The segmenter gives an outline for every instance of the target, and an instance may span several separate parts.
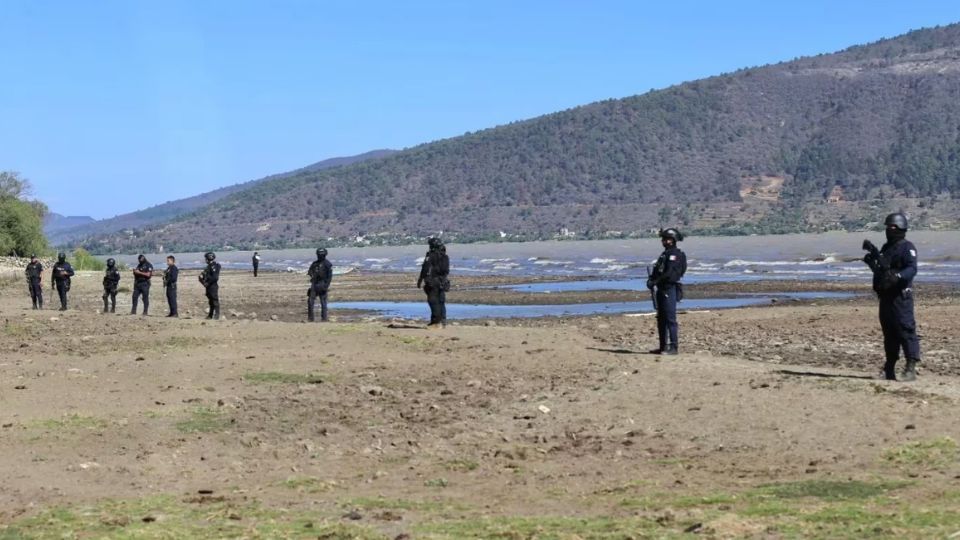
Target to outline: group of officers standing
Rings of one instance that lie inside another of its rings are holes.
[[[873,272],[873,288],[879,299],[879,316],[884,338],[885,361],[882,375],[889,380],[897,380],[896,367],[902,350],[907,362],[899,380],[914,381],[921,356],[914,312],[913,281],[918,268],[916,247],[906,239],[908,224],[906,216],[901,213],[892,213],[884,221],[886,241],[880,250],[865,239],[863,246],[867,253],[863,260]],[[650,290],[656,312],[659,346],[650,353],[675,356],[679,350],[679,328],[677,318],[677,303],[683,300],[682,279],[687,269],[687,256],[677,245],[684,236],[674,227],[658,232],[664,250],[648,275],[647,286]],[[431,237],[416,285],[425,292],[430,309],[430,328],[443,328],[446,324],[446,294],[450,289],[450,267],[445,245],[440,238]],[[307,274],[310,280],[307,296],[308,320],[314,323],[316,303],[320,302],[320,322],[328,321],[327,296],[334,275],[326,248],[319,248]],[[208,251],[205,255],[206,266],[199,277],[209,303],[208,319],[220,319],[219,282],[221,268],[214,253]],[[143,300],[143,315],[148,315],[150,281],[154,274],[154,268],[144,255],[139,255],[137,267],[133,269],[134,281],[131,315],[137,313],[138,301]],[[67,296],[74,270],[61,252],[52,268],[53,284],[58,293],[62,311],[67,310]],[[107,260],[107,267],[103,281],[103,313],[114,313],[120,276],[113,258]],[[179,272],[173,255],[167,257],[167,269],[162,273],[169,309],[168,317],[177,317],[177,287]],[[34,309],[43,309],[42,266],[34,255],[25,270]],[[260,255],[255,252],[252,261],[255,278],[259,272]]]

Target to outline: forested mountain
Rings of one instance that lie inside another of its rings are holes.
[[[290,172],[278,174],[222,188],[191,197],[168,202],[145,209],[101,220],[66,218],[74,222],[56,220],[49,222],[45,228],[48,236],[54,244],[62,244],[96,235],[149,226],[154,224],[172,220],[182,215],[210,205],[232,194],[240,192],[260,183],[352,164],[367,160],[381,158],[393,154],[394,150],[375,150],[358,155],[327,159]]]
[[[56,213],[47,213],[43,220],[43,225],[44,233],[49,236],[57,232],[74,228],[92,223],[97,220],[88,216],[66,216]]]
[[[160,245],[193,248],[303,245],[330,237],[344,242],[360,233],[387,241],[403,241],[442,230],[456,238],[475,239],[491,236],[544,237],[566,227],[579,235],[598,236],[644,231],[666,221],[704,232],[776,232],[861,227],[887,208],[902,207],[924,215],[916,223],[928,226],[956,226],[957,206],[951,197],[960,193],[960,24],[923,30],[839,52],[735,72],[622,99],[603,101],[528,120],[411,148],[388,157],[330,170],[307,171],[255,184],[221,199],[198,213],[185,214],[160,227],[89,239],[86,246],[96,250],[132,250]]]

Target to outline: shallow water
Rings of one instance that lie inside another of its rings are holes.
[[[688,255],[689,267],[685,282],[745,281],[763,279],[793,279],[870,281],[870,272],[862,262],[861,240],[868,237],[879,246],[883,243],[882,233],[829,233],[817,235],[809,234],[741,237],[689,237],[680,245]],[[606,280],[645,279],[647,266],[653,264],[662,249],[656,237],[642,240],[554,241],[518,243],[452,244],[448,246],[453,275],[568,276],[572,278],[593,277]],[[921,263],[918,281],[960,281],[960,231],[920,231],[910,233],[909,237],[917,246]],[[356,268],[373,271],[413,272],[418,270],[425,250],[425,246],[392,246],[388,247],[331,248],[330,259],[340,271]],[[314,257],[314,249],[260,251],[262,270],[305,271]],[[228,252],[218,252],[218,259],[225,269],[250,269],[251,252]],[[202,253],[177,254],[182,268],[203,266]],[[148,255],[155,265],[162,263],[163,255]],[[136,259],[132,256],[117,256],[118,260],[130,264]]]
[[[587,303],[579,304],[549,305],[523,305],[447,304],[447,315],[449,320],[493,318],[526,318],[550,316],[567,316],[632,313],[651,313],[653,309],[650,301],[634,302]],[[763,294],[747,294],[729,298],[697,299],[684,300],[678,307],[682,310],[724,309],[769,304],[774,300],[805,299],[832,299],[853,297],[852,293],[822,292],[808,292],[771,295]],[[365,301],[361,302],[336,302],[329,305],[330,309],[359,310],[372,311],[383,317],[420,318],[429,317],[429,308],[425,302],[398,302]]]

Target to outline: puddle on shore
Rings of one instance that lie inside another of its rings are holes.
[[[528,318],[552,316],[573,316],[632,313],[649,313],[653,311],[650,301],[632,302],[586,303],[579,304],[527,305],[447,304],[447,319],[452,320],[494,318]],[[768,304],[775,300],[781,301],[785,300],[836,299],[853,297],[853,293],[823,292],[803,292],[799,293],[767,294],[748,294],[730,298],[696,299],[685,300],[678,306],[679,310],[726,309]],[[330,309],[345,310],[359,310],[375,312],[381,317],[420,318],[430,315],[426,302],[401,302],[363,301],[361,302],[338,302],[329,304]]]

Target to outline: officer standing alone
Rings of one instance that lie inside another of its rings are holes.
[[[920,347],[914,312],[913,281],[918,269],[916,246],[906,239],[908,224],[906,216],[901,213],[894,213],[887,216],[884,222],[886,242],[879,251],[868,239],[862,245],[868,252],[863,260],[873,272],[873,288],[879,299],[879,317],[884,339],[884,346],[886,359],[883,370],[886,380],[896,380],[896,366],[902,349],[907,362],[901,376],[900,381],[914,381],[916,377],[916,367],[920,360]]]
[[[254,278],[258,276],[258,271],[261,258],[258,253],[259,252],[254,252],[252,258],[252,262]]]
[[[163,282],[165,289],[169,310],[167,317],[174,318],[178,317],[177,298],[178,267],[176,265],[175,256],[171,255],[166,257],[167,267],[163,275]]]
[[[207,319],[220,319],[219,288],[218,284],[221,265],[216,260],[216,255],[212,252],[207,252],[204,257],[207,265],[199,276],[199,281],[204,287],[209,306],[209,311]]]
[[[71,278],[76,274],[69,262],[67,262],[65,253],[59,252],[57,261],[52,267],[53,285],[57,291],[61,305],[59,311],[66,311],[68,304],[68,294],[71,284]]]
[[[42,277],[43,267],[35,254],[31,256],[31,261],[27,266],[25,271],[29,292],[32,302],[32,310],[42,309],[43,305],[42,284]]]
[[[445,293],[450,289],[449,274],[449,261],[445,247],[439,238],[433,237],[428,240],[428,251],[423,262],[417,283],[417,287],[422,289],[426,294],[431,313],[428,328],[441,328],[445,326],[446,322]]]
[[[308,322],[315,322],[315,301],[319,297],[321,308],[321,322],[328,322],[327,299],[328,290],[332,279],[332,265],[327,258],[327,250],[323,248],[316,249],[317,260],[312,263],[308,271],[311,283],[308,293]]]
[[[134,286],[133,290],[131,315],[137,315],[138,301],[142,296],[143,306],[143,315],[147,317],[149,310],[149,299],[150,281],[153,275],[153,266],[142,253],[138,257],[138,266],[133,270],[134,278]]]
[[[647,282],[647,286],[651,291],[655,291],[657,315],[657,323],[659,339],[659,348],[650,352],[654,354],[674,355],[678,354],[678,324],[676,312],[676,306],[678,301],[682,300],[683,290],[680,282],[687,269],[686,254],[677,247],[677,243],[683,240],[683,235],[674,228],[667,228],[659,233],[664,250],[658,259],[656,265]]]
[[[121,278],[121,274],[116,267],[116,260],[110,257],[106,262],[107,266],[104,277],[102,282],[104,291],[102,296],[103,304],[103,313],[115,313],[116,305],[116,298]]]

